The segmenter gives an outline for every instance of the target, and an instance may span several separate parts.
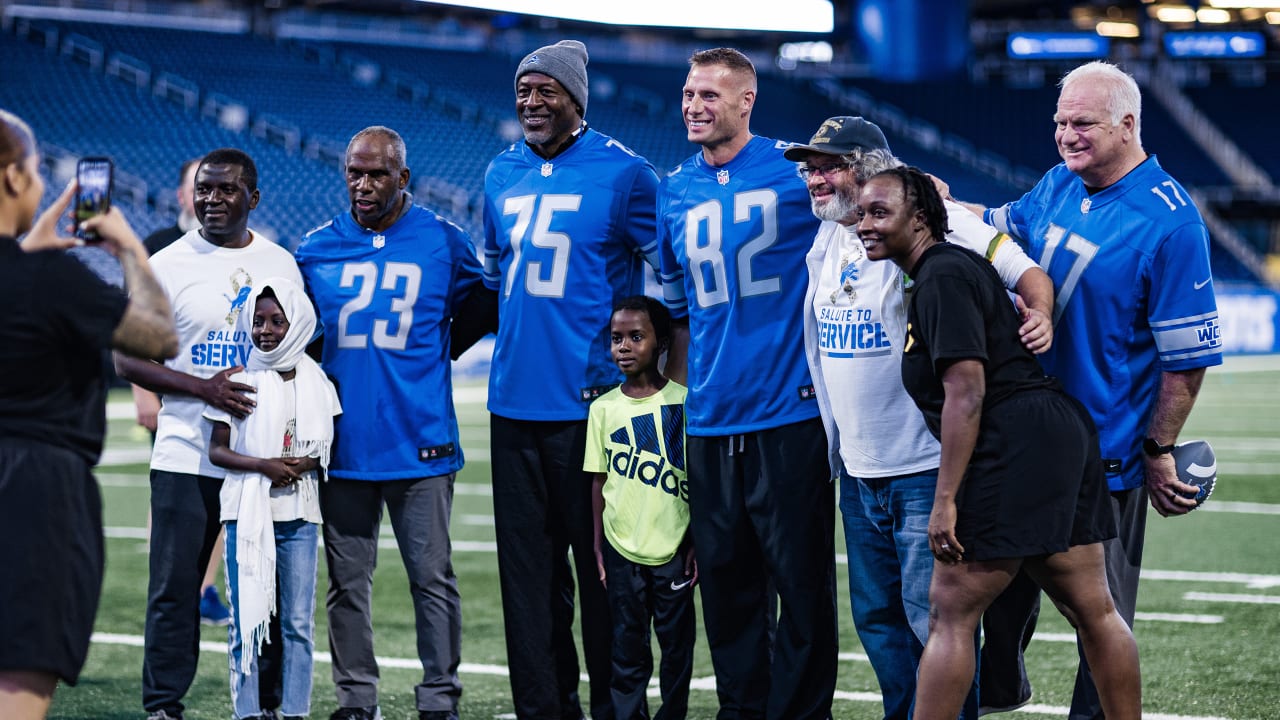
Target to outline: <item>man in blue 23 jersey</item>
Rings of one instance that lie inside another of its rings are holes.
[[[1077,68],[1063,78],[1055,117],[1057,146],[1064,162],[1053,168],[1022,199],[985,212],[986,221],[1017,239],[1053,278],[1056,293],[1054,345],[1040,358],[1047,373],[1059,377],[1066,390],[1087,406],[1097,426],[1120,537],[1105,543],[1109,586],[1121,616],[1133,626],[1148,501],[1162,516],[1185,514],[1195,503],[1181,495],[1196,489],[1177,480],[1170,451],[1193,406],[1207,367],[1222,363],[1217,310],[1211,278],[1207,229],[1188,193],[1143,150],[1140,137],[1140,90],[1132,78],[1115,66],[1095,61]],[[990,707],[994,692],[1005,693],[1000,705],[1015,705],[1030,697],[1016,656],[1019,634],[1039,590],[1025,598],[1006,593],[987,611],[981,703]],[[1083,655],[1069,718],[1102,718],[1102,710]],[[1006,648],[993,654],[992,639]],[[1021,697],[1009,697],[1023,684]]]
[[[749,121],[756,94],[756,72],[750,61],[737,50],[722,48],[695,53],[684,89],[683,113],[689,139],[703,149],[664,178],[657,199],[663,290],[674,317],[688,319],[687,445],[691,524],[698,559],[705,625],[715,670],[721,717],[799,720],[830,717],[837,656],[833,553],[834,498],[827,460],[825,436],[803,350],[803,304],[807,283],[805,257],[817,229],[805,185],[783,153],[789,144],[751,135]],[[781,611],[770,647],[774,588]],[[682,367],[668,373],[683,383]]]
[[[378,667],[374,654],[370,605],[380,519],[385,502],[411,583],[422,678],[414,693],[421,720],[455,720],[460,684],[461,605],[450,555],[449,524],[455,474],[463,464],[451,387],[450,332],[460,307],[480,286],[480,264],[473,244],[460,228],[412,202],[404,141],[392,129],[375,125],[356,134],[347,148],[344,167],[352,208],[307,234],[295,255],[324,327],[322,361],[325,371],[334,378],[345,413],[336,421],[334,450],[327,482],[321,483],[320,496],[330,586],[326,600],[338,708],[333,720],[375,720],[381,716],[378,707]]]
[[[578,662],[572,634],[573,580],[566,554],[571,545],[578,578],[585,662],[590,681],[590,716],[596,720],[614,718],[609,692],[611,631],[607,600],[594,562],[590,475],[582,471],[590,401],[620,383],[621,375],[610,359],[609,318],[615,300],[643,292],[643,260],[656,267],[654,216],[657,175],[647,161],[583,122],[588,100],[586,47],[570,39],[534,51],[520,62],[515,75],[516,109],[525,137],[492,160],[485,177],[485,285],[499,294],[499,326],[490,375],[489,399],[495,524],[511,686],[517,718],[579,718]]]

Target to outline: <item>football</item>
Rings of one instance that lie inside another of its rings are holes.
[[[1197,492],[1193,495],[1183,495],[1196,501],[1195,508],[1199,508],[1210,496],[1216,484],[1217,474],[1216,458],[1213,450],[1206,441],[1198,440],[1181,443],[1175,446],[1172,452],[1178,479],[1182,482],[1198,487]]]

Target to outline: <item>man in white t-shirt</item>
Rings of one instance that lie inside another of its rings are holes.
[[[219,493],[225,471],[213,465],[208,456],[209,429],[202,416],[207,404],[241,418],[253,411],[252,387],[231,381],[229,376],[242,369],[252,347],[251,338],[235,329],[237,318],[256,282],[276,275],[303,284],[291,253],[248,228],[248,216],[260,199],[254,160],[238,149],[218,149],[204,156],[196,173],[194,207],[201,225],[153,256],[151,264],[174,309],[180,344],[179,356],[163,364],[116,356],[119,376],[162,396],[150,473],[152,522],[143,670],[143,704],[151,720],[182,718],[183,700],[197,669],[199,630],[198,604],[201,581],[219,530]],[[269,709],[275,683],[261,684]]]
[[[784,155],[795,162],[808,187],[813,213],[823,221],[806,260],[810,279],[804,307],[805,349],[828,439],[832,477],[840,476],[840,508],[844,523],[849,569],[851,605],[856,629],[880,682],[885,719],[908,719],[915,693],[916,671],[928,632],[929,592],[933,562],[927,533],[940,461],[940,448],[902,384],[900,366],[906,333],[910,280],[895,264],[869,261],[856,232],[858,193],[869,176],[904,163],[893,156],[879,127],[859,117],[834,117],[823,123],[808,145],[790,147]],[[988,257],[1008,287],[1021,294],[1024,344],[1040,353],[1051,343],[1052,286],[1047,276],[1011,241],[955,203],[947,203],[950,231],[946,239]],[[976,681],[960,717],[964,720],[977,719]]]

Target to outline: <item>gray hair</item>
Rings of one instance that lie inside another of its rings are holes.
[[[407,153],[405,142],[399,133],[388,127],[379,125],[365,128],[354,135],[348,145],[347,154],[351,152],[351,148],[358,140],[371,136],[380,137],[387,141],[390,150],[389,154],[393,160],[398,161],[398,166],[402,169],[406,167],[406,157]]]
[[[857,181],[860,185],[865,183],[871,177],[886,170],[904,166],[903,162],[893,155],[888,149],[882,148],[867,149],[859,147],[844,157],[853,167]]]
[[[1141,93],[1138,85],[1132,76],[1115,65],[1100,61],[1095,61],[1080,66],[1066,74],[1059,83],[1060,89],[1064,90],[1070,85],[1083,81],[1100,86],[1106,92],[1106,109],[1110,116],[1111,125],[1115,126],[1120,124],[1126,115],[1132,115],[1134,119],[1134,141],[1141,148],[1140,128],[1141,122]]]

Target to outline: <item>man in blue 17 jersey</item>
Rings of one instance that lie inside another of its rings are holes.
[[[499,294],[499,327],[491,366],[489,394],[495,526],[509,668],[516,717],[540,720],[583,716],[578,690],[578,659],[572,632],[574,582],[566,552],[572,546],[580,599],[584,658],[590,682],[590,716],[596,720],[611,720],[610,677],[611,627],[607,600],[594,563],[591,476],[582,470],[590,401],[619,384],[622,375],[610,359],[609,315],[616,300],[643,292],[644,262],[657,267],[654,216],[657,175],[647,161],[583,121],[588,99],[586,47],[568,39],[532,52],[519,63],[515,76],[516,110],[525,137],[492,160],[485,177],[484,284]]]
[[[347,148],[344,165],[352,209],[307,234],[295,255],[324,327],[322,366],[335,381],[345,412],[335,425],[335,444],[328,481],[321,484],[320,495],[330,586],[327,596],[330,647],[339,709],[333,719],[370,720],[378,719],[378,666],[374,657],[370,602],[382,506],[386,505],[411,584],[423,678],[414,690],[420,718],[455,720],[461,686],[458,676],[461,635],[460,599],[451,562],[449,528],[454,479],[463,462],[452,395],[449,355],[451,321],[466,298],[480,288],[481,267],[473,244],[460,228],[418,205],[405,189],[410,178],[403,139],[392,129],[375,125],[356,134]]]
[[[783,153],[789,144],[751,135],[749,122],[756,95],[756,72],[749,59],[735,49],[719,48],[693,54],[681,105],[689,139],[702,150],[666,176],[658,193],[658,224],[664,294],[675,318],[686,320],[687,366],[687,447],[691,527],[698,556],[706,630],[716,675],[721,717],[799,720],[830,717],[837,656],[833,558],[834,502],[823,427],[803,349],[803,304],[807,283],[805,257],[819,224],[810,212],[807,188]],[[676,381],[685,382],[684,367],[668,372]],[[780,610],[772,634],[774,599]]]
[[[1017,201],[984,213],[987,221],[1016,238],[1052,277],[1056,288],[1055,343],[1041,358],[1047,372],[1060,378],[1066,390],[1086,405],[1097,425],[1120,537],[1105,543],[1109,586],[1120,614],[1133,626],[1148,501],[1163,516],[1184,514],[1194,507],[1194,488],[1177,480],[1170,452],[1196,398],[1207,366],[1220,365],[1222,347],[1210,267],[1207,229],[1188,193],[1143,150],[1140,137],[1140,91],[1134,79],[1115,66],[1095,61],[1077,68],[1063,78],[1055,116],[1057,145],[1064,162],[1049,171],[1033,189]],[[988,705],[987,688],[1022,684],[1017,640],[1037,593],[1022,601],[1004,595],[986,614],[987,642],[1007,645],[1002,657],[984,650],[982,701]],[[1096,690],[1082,657],[1070,717],[1079,720],[1103,717]],[[1023,697],[1011,698],[1011,705],[1029,697],[1029,685]]]

